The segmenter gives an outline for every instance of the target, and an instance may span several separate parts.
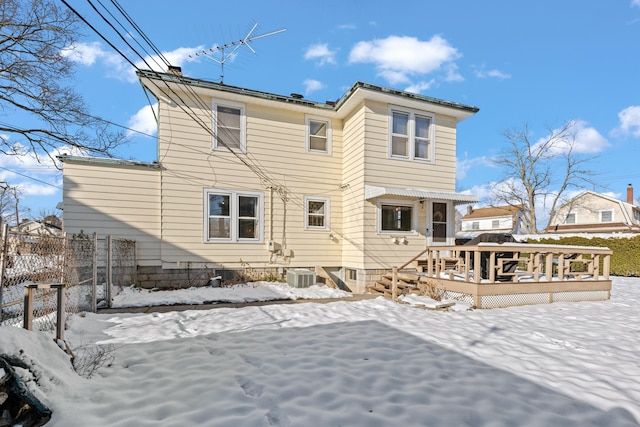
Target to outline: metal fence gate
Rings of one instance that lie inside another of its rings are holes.
[[[8,325],[22,326],[25,318],[25,307],[33,311],[32,315],[34,329],[43,330],[54,330],[57,323],[58,296],[55,289],[45,285],[62,285],[64,291],[65,317],[83,311],[95,311],[100,306],[110,307],[112,299],[122,287],[136,283],[136,258],[135,241],[108,236],[102,237],[91,235],[64,236],[29,234],[10,231],[6,225],[2,229],[0,244],[0,326]],[[27,305],[26,301],[28,293],[33,300]]]

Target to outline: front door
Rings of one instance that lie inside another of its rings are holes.
[[[426,233],[428,246],[439,245],[446,245],[450,244],[450,211],[451,207],[448,203],[434,201],[430,203],[429,214],[427,220],[427,228]]]

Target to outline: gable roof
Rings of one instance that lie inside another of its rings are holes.
[[[350,106],[365,98],[389,102],[394,98],[403,100],[407,102],[427,103],[431,105],[430,109],[437,113],[445,114],[455,117],[458,122],[480,111],[478,107],[463,104],[394,89],[358,81],[354,83],[348,91],[337,101],[318,102],[306,100],[299,95],[284,96],[215,82],[178,75],[174,73],[164,73],[147,70],[139,70],[137,74],[143,85],[153,93],[160,93],[165,94],[172,89],[166,84],[185,85],[193,87],[221,91],[246,96],[250,96],[257,99],[278,102],[284,105],[321,109],[327,112],[336,113],[338,117],[345,115],[350,111]],[[145,84],[144,79],[159,80],[163,82],[162,86],[155,84]]]
[[[461,218],[463,220],[475,219],[495,217],[504,216],[513,216],[517,214],[521,209],[520,207],[507,205],[508,206],[501,206],[481,208],[474,209],[469,213],[468,213]]]
[[[631,225],[633,222],[629,215],[629,209],[631,211],[640,209],[640,208],[632,204],[626,202],[604,194],[599,193],[589,190],[585,190],[562,205],[561,208],[570,205],[579,199],[587,195],[590,195],[602,198],[614,204],[618,204],[625,218],[625,223]]]

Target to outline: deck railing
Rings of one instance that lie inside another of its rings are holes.
[[[611,281],[609,277],[611,250],[607,248],[540,244],[508,243],[479,243],[478,245],[450,246],[431,246],[417,263],[422,266],[422,280],[430,280],[450,295],[460,294],[469,296],[476,307],[494,307],[544,302],[585,300],[604,300],[610,297]]]

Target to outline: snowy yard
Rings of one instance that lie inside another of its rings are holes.
[[[568,303],[469,311],[429,311],[379,298],[370,300],[259,306],[145,314],[90,314],[74,317],[65,335],[72,346],[95,344],[113,347],[114,362],[90,379],[80,378],[71,369],[67,358],[46,335],[9,327],[0,328],[0,353],[18,354],[22,349],[33,371],[19,371],[39,398],[53,410],[52,426],[486,426],[550,426],[554,425],[597,426],[637,425],[640,418],[640,279],[614,278],[611,301]],[[127,299],[146,300],[169,297],[160,293],[132,294]],[[232,291],[239,298],[253,287]],[[315,298],[325,297],[318,288]]]

